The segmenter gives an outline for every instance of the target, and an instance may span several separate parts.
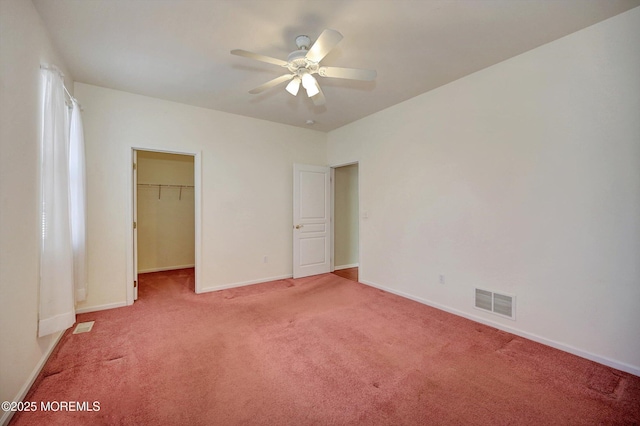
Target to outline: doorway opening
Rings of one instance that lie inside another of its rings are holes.
[[[131,303],[138,298],[141,282],[159,282],[163,279],[184,279],[185,285],[189,290],[198,293],[197,274],[199,214],[200,202],[198,195],[199,181],[199,156],[195,154],[133,149],[133,223],[133,289]]]
[[[340,166],[332,167],[332,192],[332,248],[332,264],[331,271],[338,275],[358,282],[360,261],[359,226],[359,163],[353,163]]]

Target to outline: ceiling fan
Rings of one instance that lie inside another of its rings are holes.
[[[326,100],[316,78],[312,75],[317,74],[323,77],[370,81],[375,79],[377,74],[374,70],[321,66],[320,62],[343,38],[342,34],[335,30],[325,29],[311,47],[311,39],[306,35],[299,35],[295,40],[298,49],[289,54],[286,61],[239,49],[231,50],[231,54],[245,57],[287,68],[288,73],[267,82],[249,91],[252,94],[257,94],[288,81],[286,89],[291,95],[296,96],[301,84],[306,91],[307,95],[311,98],[315,105],[323,105]]]

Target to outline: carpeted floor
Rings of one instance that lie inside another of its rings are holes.
[[[141,275],[139,300],[130,307],[79,315],[78,322],[96,320],[90,333],[74,335],[68,330],[24,401],[71,401],[99,403],[99,412],[41,411],[15,414],[11,424],[18,425],[365,425],[575,425],[640,424],[640,378],[330,274],[294,280],[285,280],[198,295],[193,293],[193,270],[183,270]]]

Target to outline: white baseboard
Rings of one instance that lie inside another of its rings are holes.
[[[123,307],[127,306],[126,302],[119,302],[115,303],[107,304],[102,305],[92,306],[76,309],[76,314],[80,314],[99,311],[117,308]]]
[[[154,268],[150,268],[142,270],[138,270],[138,273],[145,273],[158,272],[174,270],[190,268],[194,268],[196,264],[190,264],[186,265],[181,265],[162,267]]]
[[[26,381],[18,393],[13,399],[14,402],[22,401],[33,384],[61,338],[66,330],[63,330],[55,337]],[[5,411],[0,418],[0,425],[6,426],[13,416],[15,412],[11,411]]]
[[[291,274],[286,275],[264,278],[260,279],[234,283],[221,285],[221,286],[210,287],[202,288],[199,293],[203,293],[222,290],[256,284],[292,278]]]
[[[435,303],[428,300],[399,291],[365,280],[359,280],[362,283],[388,292],[458,316],[502,330],[510,333],[572,354],[640,377],[640,366],[635,366],[579,349],[572,346],[555,341],[489,320]]]
[[[349,264],[345,265],[337,266],[334,267],[334,270],[339,270],[352,268],[359,267],[359,263],[355,263],[353,264]]]

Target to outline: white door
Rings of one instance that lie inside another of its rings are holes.
[[[134,286],[133,293],[133,299],[137,301],[138,295],[138,241],[137,218],[137,151],[133,150],[133,198],[132,202],[133,206],[133,276],[134,282],[131,284]]]
[[[331,263],[330,254],[330,167],[294,164],[293,195],[293,228],[293,277],[297,278],[330,272]]]

